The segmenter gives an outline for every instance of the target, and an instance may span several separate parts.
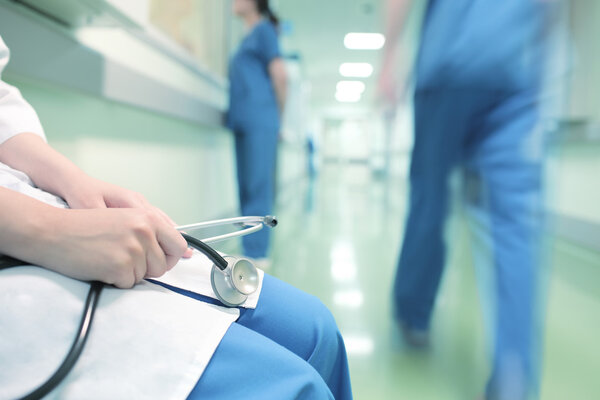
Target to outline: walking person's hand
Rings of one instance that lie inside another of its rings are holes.
[[[398,84],[397,79],[396,72],[391,64],[386,64],[382,69],[378,81],[377,92],[379,100],[383,102],[385,107],[394,107],[397,103]]]

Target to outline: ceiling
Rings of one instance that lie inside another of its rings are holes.
[[[273,4],[282,19],[291,23],[291,32],[282,34],[282,47],[287,54],[296,53],[300,56],[303,74],[310,83],[311,91],[311,106],[321,108],[369,108],[374,96],[381,55],[381,50],[349,50],[344,47],[343,41],[346,34],[350,32],[383,32],[382,11],[386,0],[279,0]],[[342,62],[367,62],[373,64],[375,72],[371,78],[359,79],[366,83],[367,88],[360,103],[352,105],[340,105],[335,99],[336,83],[342,78],[337,70]]]

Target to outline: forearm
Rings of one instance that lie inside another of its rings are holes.
[[[65,157],[52,148],[37,135],[30,133],[23,133],[10,138],[0,146],[0,162],[18,170],[25,172],[39,188],[59,196],[64,199],[68,199],[78,184],[87,177],[79,168]]]
[[[43,260],[39,259],[42,253],[39,248],[42,243],[48,243],[57,232],[47,229],[61,219],[59,214],[65,211],[48,205],[12,190],[0,187],[0,227],[0,254],[8,255],[34,264],[40,264]]]
[[[384,66],[393,64],[395,60],[395,54],[401,32],[403,28],[413,0],[387,0],[386,8],[385,31],[386,42],[384,49]]]

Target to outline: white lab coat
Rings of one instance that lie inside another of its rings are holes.
[[[106,287],[102,294],[90,337],[79,361],[67,378],[48,398],[76,399],[184,399],[195,386],[227,329],[239,316],[239,310],[214,306],[185,297],[145,281],[129,291]],[[56,369],[68,351],[78,327],[89,284],[75,280],[41,268],[32,266],[0,270],[0,399],[10,399],[26,394],[47,379]],[[34,110],[22,97],[20,91],[0,80],[0,144],[19,133],[32,132],[45,139],[42,127]],[[160,280],[166,283],[215,298],[209,279],[211,264],[203,255],[195,254],[191,259],[182,261]],[[0,163],[0,185],[20,192],[57,207],[67,207],[62,199],[36,188],[27,175]],[[9,51],[0,36],[0,74],[8,62]],[[244,307],[255,308],[260,290],[248,299]]]

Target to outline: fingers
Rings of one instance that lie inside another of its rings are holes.
[[[104,209],[108,208],[106,204],[102,198],[97,198],[95,199],[91,199],[83,204],[78,208],[91,209]]]
[[[143,258],[136,259],[133,265],[133,278],[134,280],[132,287],[143,280],[147,273],[148,265],[147,256]]]
[[[161,223],[158,227],[156,234],[156,238],[166,257],[167,268],[171,269],[188,250],[187,243],[180,233],[169,224],[162,220]]]
[[[152,207],[153,210],[168,224],[172,226],[176,226],[177,225],[165,212],[160,209],[156,207]]]
[[[142,194],[109,184],[103,184],[109,189],[104,189],[104,197],[102,201],[110,208],[137,208],[146,210],[156,214],[162,219],[170,225],[175,226],[175,223],[168,215],[158,208],[153,206]]]
[[[160,277],[175,265],[187,250],[187,244],[179,232],[177,232],[171,224],[166,221],[157,213],[153,210],[145,210],[141,213],[142,223],[136,227],[136,235],[144,249],[145,269],[144,273],[141,278],[148,277]],[[136,278],[140,277],[136,273]]]
[[[121,253],[124,257],[117,257],[112,268],[107,268],[106,271],[109,274],[99,279],[105,282],[113,285],[121,289],[129,289],[143,280],[148,269],[146,251],[144,245],[136,240],[134,240],[123,246],[126,241],[121,242],[122,248],[113,250]]]
[[[103,208],[123,208],[143,210],[147,213],[145,220],[152,232],[151,238],[144,234],[140,238],[145,250],[144,271],[135,269],[136,283],[145,277],[159,277],[174,266],[183,257],[188,258],[192,256],[192,250],[187,248],[187,244],[181,235],[174,229],[175,223],[166,213],[150,204],[143,195],[117,186],[106,184],[103,199]]]
[[[168,264],[175,266],[180,258],[191,258],[194,253],[194,249],[189,248],[186,243],[186,249],[184,253],[179,257],[174,260],[170,258],[175,256],[167,255],[169,261]],[[160,216],[165,223],[170,226],[178,226],[162,209],[156,207],[152,207],[156,213]],[[171,269],[172,267],[168,268]]]
[[[55,270],[77,279],[88,280],[98,280],[124,289],[130,288],[147,277],[159,277],[175,265],[187,251],[187,243],[171,224],[165,221],[158,213],[142,209],[129,208],[121,209],[65,210],[56,218],[61,221],[61,231],[65,232],[55,241],[51,242],[47,265],[55,265]]]
[[[133,191],[122,188],[118,186],[102,182],[101,185],[101,191],[103,194],[104,201],[109,208],[137,208],[147,209],[151,208],[144,196]]]
[[[188,259],[192,257],[193,255],[193,249],[189,247],[188,247],[182,257]]]
[[[68,204],[71,209],[103,209],[108,208],[102,196],[83,196],[79,199],[73,198],[66,199]]]
[[[163,275],[169,269],[169,262],[172,261],[167,259],[173,256],[167,256],[164,252],[162,248],[156,240],[151,240],[147,247],[146,256],[146,268],[145,275],[141,278],[150,278],[159,277]]]

